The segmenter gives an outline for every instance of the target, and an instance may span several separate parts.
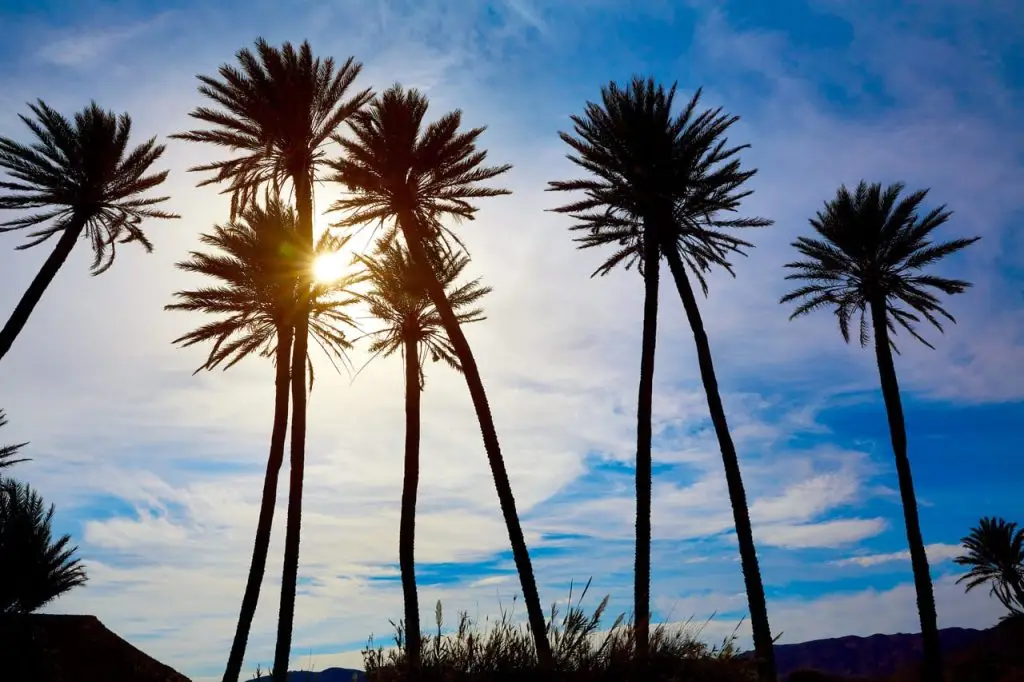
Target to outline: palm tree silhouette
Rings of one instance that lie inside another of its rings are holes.
[[[29,461],[27,458],[15,459],[21,450],[28,443],[22,443],[11,445],[4,445],[0,446],[0,470],[22,462]],[[5,411],[0,408],[0,427],[5,426],[8,422]]]
[[[78,548],[70,545],[70,535],[64,535],[54,540],[51,529],[54,507],[46,508],[41,497],[29,485],[4,477],[0,482],[0,613],[26,614],[36,611],[63,594],[86,583],[87,577],[84,567],[74,555]]]
[[[957,580],[957,584],[966,581],[966,592],[986,583],[991,583],[990,594],[995,596],[1010,613],[1008,615],[1024,616],[1024,529],[1018,529],[1016,524],[997,517],[984,517],[968,536],[961,539],[965,552],[954,559],[954,563],[971,569]]]
[[[380,243],[375,257],[356,257],[366,268],[372,289],[363,296],[371,315],[383,325],[372,333],[371,357],[402,354],[405,364],[405,404],[406,420],[404,473],[400,523],[399,556],[404,599],[407,662],[414,671],[420,663],[421,633],[414,561],[416,505],[420,465],[419,461],[421,396],[425,383],[424,365],[427,359],[444,362],[457,371],[461,368],[455,349],[444,330],[443,322],[426,288],[422,271],[414,266],[407,252],[394,239]],[[439,254],[434,270],[460,325],[485,319],[481,308],[474,306],[492,289],[480,285],[479,278],[459,285],[455,284],[470,260],[464,253]]]
[[[168,198],[143,196],[164,182],[168,171],[151,173],[152,165],[163,155],[164,145],[157,145],[155,137],[129,151],[131,120],[127,113],[117,116],[93,103],[75,115],[73,123],[40,100],[28,106],[34,116],[18,115],[36,139],[28,145],[0,136],[0,164],[10,179],[0,182],[0,208],[21,211],[40,210],[0,223],[0,232],[31,228],[28,242],[15,248],[19,250],[31,248],[59,234],[58,242],[23,295],[0,333],[0,360],[6,355],[43,295],[81,236],[91,244],[94,254],[91,271],[94,276],[105,272],[114,262],[117,243],[139,242],[148,253],[153,246],[139,225],[146,218],[170,219],[178,216],[154,207]]]
[[[859,312],[859,343],[865,347],[869,339],[869,320],[874,333],[874,346],[894,454],[914,576],[924,647],[923,679],[940,681],[942,666],[936,612],[931,579],[920,527],[907,445],[906,429],[892,351],[898,351],[892,338],[899,326],[928,347],[933,347],[915,330],[922,317],[942,332],[940,316],[955,322],[932,290],[951,295],[964,292],[971,283],[924,273],[925,268],[973,243],[978,237],[937,243],[931,240],[933,230],[946,223],[951,214],[942,205],[922,216],[917,213],[928,191],[921,190],[900,198],[904,185],[897,182],[886,187],[861,182],[852,195],[844,185],[810,223],[817,237],[799,237],[793,245],[804,259],[786,265],[792,272],[785,279],[803,281],[803,285],[782,297],[780,303],[799,302],[790,319],[824,307],[834,310],[843,339],[850,342],[850,323]]]
[[[289,183],[296,202],[299,238],[311,249],[313,244],[313,187],[324,159],[324,147],[339,126],[370,99],[371,91],[365,89],[346,99],[347,93],[362,67],[350,57],[337,68],[333,59],[314,58],[309,42],[303,42],[297,51],[288,41],[278,49],[261,38],[256,41],[256,53],[244,48],[235,54],[241,69],[225,64],[219,68],[219,79],[200,75],[200,93],[212,100],[219,108],[198,107],[190,116],[213,127],[206,130],[194,130],[171,137],[212,144],[235,152],[234,157],[197,167],[190,170],[213,173],[199,185],[225,182],[231,198],[231,219],[253,200],[259,189],[270,186],[278,197]],[[285,682],[291,646],[299,551],[306,426],[306,398],[305,371],[291,372],[292,408],[289,499],[279,625],[273,673],[276,682]],[[291,367],[306,365],[309,332],[306,314],[299,313],[294,332]],[[306,272],[299,289],[309,291],[311,274]]]
[[[353,227],[369,223],[388,223],[404,237],[412,264],[423,270],[426,287],[461,367],[475,408],[521,583],[531,628],[542,668],[551,669],[551,651],[533,570],[483,383],[473,353],[435,269],[436,252],[451,250],[451,242],[459,243],[457,236],[441,223],[443,219],[473,219],[477,209],[472,200],[506,194],[510,191],[479,184],[506,172],[511,166],[483,167],[487,151],[477,149],[476,142],[484,127],[461,132],[461,111],[452,111],[432,123],[424,124],[429,101],[419,91],[395,85],[374,99],[370,106],[350,119],[351,137],[334,136],[345,155],[332,162],[334,180],[346,186],[348,193],[332,205],[331,210],[351,212],[337,224],[341,227]]]
[[[308,252],[298,235],[296,213],[276,200],[268,200],[265,208],[255,204],[242,211],[239,220],[200,236],[201,243],[215,250],[211,253],[191,252],[190,259],[177,264],[178,268],[214,279],[219,285],[175,293],[178,303],[167,305],[165,309],[207,313],[218,317],[173,341],[183,347],[211,342],[208,358],[196,371],[222,366],[226,370],[252,354],[275,359],[275,393],[273,427],[251,566],[226,671],[225,678],[238,679],[265,570],[274,513],[279,472],[283,462],[289,403],[290,369],[289,360],[296,323],[302,311],[300,285],[316,256],[339,251],[348,240],[323,234],[313,254]],[[346,361],[345,352],[351,345],[340,328],[353,323],[343,308],[354,299],[346,293],[356,278],[347,276],[334,281],[314,283],[308,323],[311,335],[332,361]],[[307,355],[307,371],[312,379],[313,367]]]
[[[774,656],[765,600],[739,464],[720,397],[709,344],[687,270],[691,271],[707,294],[706,274],[716,265],[733,273],[728,256],[752,245],[725,232],[724,228],[763,227],[773,223],[763,218],[722,218],[719,213],[733,213],[750,191],[741,187],[756,171],[742,170],[736,154],[747,146],[727,147],[726,131],[739,117],[722,114],[720,108],[696,113],[700,89],[677,117],[672,114],[675,84],[667,91],[651,79],[635,78],[625,89],[613,82],[602,88],[602,103],[587,102],[583,116],[571,116],[575,134],[561,132],[559,137],[573,149],[568,158],[596,178],[549,182],[549,190],[583,192],[584,198],[553,210],[572,216],[578,222],[570,229],[583,231],[579,248],[610,247],[615,250],[593,274],[605,275],[621,264],[626,269],[637,263],[645,288],[637,427],[636,493],[637,497],[634,611],[638,657],[645,659],[649,651],[650,595],[651,491],[652,484],[651,425],[660,259],[666,257],[696,342],[698,361],[712,420],[720,445],[739,544],[742,568],[747,590],[760,680],[775,680]]]

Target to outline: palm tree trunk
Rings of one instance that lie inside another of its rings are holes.
[[[8,353],[14,341],[23,329],[35,307],[71,252],[85,225],[85,221],[77,218],[72,218],[72,223],[64,230],[55,247],[25,292],[0,333],[0,361]]]
[[[482,380],[471,349],[427,255],[427,247],[414,216],[406,212],[400,218],[400,226],[405,236],[412,260],[424,273],[429,294],[441,318],[442,323],[458,357],[478,419],[486,452],[509,536],[514,559],[520,579],[528,615],[529,624],[534,640],[540,665],[543,670],[551,670],[553,662],[544,615],[528,550],[515,505],[514,498]]]
[[[404,474],[401,509],[399,548],[400,568],[404,599],[406,638],[406,655],[408,667],[414,671],[419,668],[421,644],[422,643],[414,559],[416,507],[419,476],[420,418],[421,387],[418,342],[410,337],[405,342],[405,402],[406,424]]]
[[[222,682],[237,682],[240,674],[251,626],[257,606],[268,554],[280,471],[283,461],[288,418],[290,379],[289,365],[292,342],[292,329],[285,324],[277,332],[275,395],[273,426],[253,554],[248,578],[235,635]]]
[[[905,424],[898,383],[892,356],[886,316],[886,306],[884,301],[873,301],[871,305],[871,314],[875,337],[875,350],[895,461],[916,591],[924,651],[923,655],[922,680],[926,682],[942,682],[942,659],[938,632],[937,615],[930,572],[919,522],[917,505],[907,447]]]
[[[657,242],[652,238],[644,238],[644,277],[645,289],[640,372],[637,413],[637,443],[635,479],[636,497],[634,595],[634,619],[637,659],[643,664],[648,658],[650,642],[651,523],[652,491],[652,411],[658,304],[660,257]]]
[[[288,509],[278,629],[273,672],[274,682],[286,682],[292,638],[299,558],[307,412],[306,367],[308,340],[310,273],[302,272],[298,289],[298,305],[291,361],[292,417],[290,439],[290,472]],[[298,219],[299,237],[309,253],[313,253],[312,218],[312,187],[308,177],[294,177]]]
[[[667,248],[666,255],[694,337],[701,377],[705,390],[710,414],[720,446],[741,559],[741,566],[747,593],[759,682],[774,682],[777,678],[773,645],[764,590],[754,541],[746,496],[737,455],[729,430],[717,382],[709,341],[705,331],[697,302],[680,256],[673,248]]]

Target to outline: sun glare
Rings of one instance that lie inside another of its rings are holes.
[[[346,268],[342,253],[329,253],[317,257],[314,262],[313,267],[314,276],[317,281],[324,282],[330,282],[339,279],[345,274]]]

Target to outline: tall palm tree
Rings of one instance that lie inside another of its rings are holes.
[[[897,350],[892,337],[900,327],[929,348],[933,347],[915,330],[922,317],[942,332],[940,317],[956,322],[942,306],[936,292],[951,295],[964,292],[971,283],[927,274],[924,269],[972,244],[978,237],[935,243],[931,233],[946,222],[951,214],[943,205],[921,216],[919,210],[928,190],[921,190],[900,198],[905,185],[896,182],[883,189],[881,185],[861,182],[853,194],[843,185],[810,222],[816,237],[800,237],[792,244],[804,259],[786,265],[792,272],[785,279],[801,281],[803,285],[782,297],[781,303],[799,302],[790,319],[821,308],[831,308],[836,316],[843,339],[849,342],[851,321],[859,313],[859,341],[862,347],[869,343],[869,324],[874,333],[874,346],[894,454],[914,577],[924,645],[924,680],[941,680],[942,668],[937,619],[931,579],[921,532],[907,446],[906,430],[892,351]]]
[[[364,297],[371,315],[381,323],[381,327],[372,333],[371,357],[402,354],[405,364],[405,401],[406,423],[404,472],[400,522],[399,557],[404,600],[407,663],[415,670],[420,663],[421,633],[414,560],[416,504],[419,478],[420,420],[421,393],[425,384],[424,364],[427,359],[444,362],[459,372],[461,368],[455,349],[444,330],[443,322],[427,291],[421,269],[415,267],[408,254],[395,240],[380,243],[377,255],[371,258],[359,256],[358,260],[365,266],[372,288]],[[435,271],[460,325],[485,319],[481,308],[474,306],[492,289],[480,285],[479,278],[460,284],[456,284],[470,260],[464,253],[442,254],[435,264]]]
[[[214,279],[219,285],[176,293],[177,303],[166,305],[165,309],[207,313],[218,317],[173,341],[183,347],[212,342],[208,357],[196,371],[222,366],[226,370],[251,354],[275,359],[275,392],[273,426],[252,559],[236,631],[223,679],[238,680],[264,574],[269,547],[279,474],[283,460],[288,416],[292,340],[300,309],[300,283],[316,257],[340,250],[348,241],[323,234],[314,253],[307,252],[298,236],[295,211],[272,199],[264,207],[254,204],[241,212],[239,220],[200,236],[201,243],[215,251],[211,253],[191,252],[190,259],[177,264],[178,268]],[[353,323],[343,307],[353,299],[346,293],[354,278],[348,277],[332,281],[315,283],[308,323],[312,336],[332,360],[343,360],[350,344],[341,328]],[[312,375],[312,366],[307,356],[308,372]]]
[[[41,497],[28,485],[9,478],[0,479],[0,613],[24,614],[34,612],[68,591],[84,584],[87,580],[85,569],[74,555],[78,548],[70,545],[70,535],[64,535],[54,540],[51,529],[54,507],[46,508]]]
[[[129,151],[131,120],[127,113],[117,116],[93,103],[74,116],[73,123],[40,100],[28,106],[34,116],[18,115],[36,139],[27,145],[0,136],[0,165],[10,179],[0,182],[0,209],[34,211],[0,223],[0,233],[30,228],[29,241],[16,249],[28,249],[60,234],[55,247],[23,295],[0,333],[0,360],[6,355],[43,295],[81,236],[93,247],[92,275],[104,273],[113,263],[118,243],[138,242],[149,253],[153,246],[139,225],[144,218],[175,219],[177,215],[153,207],[168,198],[143,196],[164,182],[168,171],[151,172],[153,164],[163,155],[164,145],[157,145],[155,137]]]
[[[225,64],[219,68],[219,78],[200,76],[200,93],[213,101],[217,108],[199,107],[190,116],[212,128],[187,132],[171,137],[216,145],[234,152],[233,157],[190,169],[213,174],[199,184],[228,183],[224,192],[231,195],[231,218],[251,201],[261,188],[272,187],[277,195],[289,184],[297,206],[299,238],[311,249],[313,242],[314,184],[324,160],[324,146],[340,125],[372,97],[368,88],[349,97],[347,93],[362,67],[350,57],[338,67],[332,58],[315,58],[307,41],[296,50],[288,41],[278,49],[261,38],[255,42],[256,50],[242,49],[235,54],[240,68]],[[273,674],[276,682],[285,682],[291,645],[298,564],[306,429],[306,400],[305,371],[291,372],[292,409],[289,498],[279,625]],[[309,332],[306,315],[300,314],[295,327],[291,367],[302,367],[306,362]],[[310,276],[301,287],[308,292]]]
[[[645,289],[639,393],[638,398],[636,484],[637,502],[634,611],[638,656],[645,659],[649,649],[650,593],[651,489],[652,485],[651,422],[660,260],[666,258],[695,339],[699,367],[711,416],[721,450],[738,539],[761,681],[775,680],[774,657],[765,599],[739,464],[719,392],[710,347],[689,276],[689,269],[707,294],[705,274],[717,265],[733,273],[728,257],[752,245],[728,233],[725,229],[769,226],[771,221],[760,218],[726,218],[750,192],[742,186],[757,171],[741,169],[737,153],[747,146],[727,147],[726,131],[739,117],[722,114],[720,109],[697,111],[700,89],[677,116],[672,111],[676,85],[666,90],[651,79],[636,78],[624,88],[613,82],[602,88],[600,103],[588,102],[582,116],[571,116],[575,134],[560,132],[561,139],[573,149],[568,158],[594,177],[548,183],[551,191],[581,192],[585,197],[554,210],[571,215],[577,222],[571,229],[581,231],[580,248],[611,247],[614,251],[593,274],[605,275],[618,266],[638,265]]]
[[[25,458],[15,459],[20,451],[27,443],[22,443],[11,445],[0,445],[0,470],[22,462],[29,461]],[[0,427],[4,426],[8,423],[5,411],[0,408]]]
[[[459,238],[441,223],[445,219],[472,219],[477,210],[472,200],[510,193],[506,190],[479,184],[506,172],[511,166],[484,167],[486,152],[475,147],[484,127],[461,131],[461,112],[456,110],[426,125],[427,98],[415,89],[406,90],[397,84],[375,98],[369,107],[353,116],[350,122],[352,137],[335,137],[345,154],[330,164],[335,171],[333,178],[349,190],[330,210],[350,211],[338,226],[351,227],[374,222],[390,223],[404,238],[411,262],[424,273],[426,287],[461,366],[475,409],[521,582],[540,665],[551,668],[551,652],[535,578],[484,386],[473,354],[434,266],[437,252],[448,250]]]
[[[958,584],[965,581],[968,592],[981,584],[991,583],[990,594],[995,596],[1012,615],[1024,616],[1024,529],[1018,529],[1016,524],[997,517],[983,517],[978,526],[971,529],[971,533],[960,540],[965,552],[953,560],[956,564],[970,568],[968,572],[957,580]]]

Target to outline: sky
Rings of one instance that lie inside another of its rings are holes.
[[[640,74],[678,85],[680,104],[702,86],[702,105],[740,115],[728,139],[744,145],[743,164],[758,170],[741,211],[776,221],[749,237],[757,248],[736,262],[736,278],[718,272],[701,307],[745,481],[774,633],[782,644],[829,636],[918,631],[914,594],[886,422],[871,350],[844,343],[830,314],[788,320],[782,264],[793,258],[791,243],[842,183],[903,181],[954,211],[944,235],[983,239],[936,270],[975,283],[947,304],[959,324],[927,333],[935,351],[903,339],[897,360],[920,510],[942,626],[988,627],[1001,615],[997,601],[955,585],[957,544],[982,515],[1020,518],[1020,424],[1024,422],[1024,242],[1020,229],[1024,175],[1024,21],[1012,2],[833,0],[726,1],[390,0],[117,2],[0,0],[0,135],[27,140],[19,115],[38,97],[69,116],[91,102],[132,115],[136,142],[190,129],[198,74],[210,74],[261,35],[273,43],[310,41],[316,54],[363,62],[359,86],[381,89],[397,81],[428,93],[433,117],[460,107],[467,125],[488,125],[481,142],[494,162],[514,164],[502,181],[514,195],[482,201],[478,219],[458,228],[474,259],[468,271],[492,287],[485,321],[466,327],[486,385],[545,606],[566,598],[570,584],[594,578],[587,606],[610,594],[613,615],[631,609],[636,386],[639,362],[642,282],[635,270],[590,279],[603,255],[575,249],[567,218],[548,211],[565,198],[545,192],[546,182],[577,176],[558,135],[607,82]],[[273,368],[258,357],[225,372],[191,374],[204,358],[203,349],[178,350],[170,341],[201,323],[199,317],[163,311],[173,292],[201,282],[173,268],[227,212],[226,200],[186,168],[220,157],[200,145],[171,140],[159,167],[169,169],[167,207],[183,217],[146,226],[156,252],[124,246],[110,272],[91,279],[87,244],[77,246],[0,368],[0,404],[10,417],[0,442],[32,442],[15,471],[57,506],[56,526],[78,542],[91,582],[47,607],[49,613],[91,613],[131,643],[196,680],[218,679],[227,656],[251,554],[272,413]],[[396,558],[403,430],[403,373],[399,358],[376,360],[353,381],[320,358],[311,404],[293,668],[355,665],[369,634],[385,645],[402,610]],[[722,468],[683,310],[669,281],[661,293],[654,412],[653,608],[656,621],[710,620],[702,635],[719,642],[745,615],[746,605]],[[431,365],[423,398],[422,474],[416,552],[424,626],[440,599],[450,622],[461,609],[483,620],[511,604],[519,586],[465,382],[445,366]],[[285,489],[282,484],[267,575],[243,671],[271,663],[281,569]],[[11,310],[53,245],[14,252],[23,235],[2,235],[0,310]],[[317,187],[317,208],[328,206],[338,189]]]

